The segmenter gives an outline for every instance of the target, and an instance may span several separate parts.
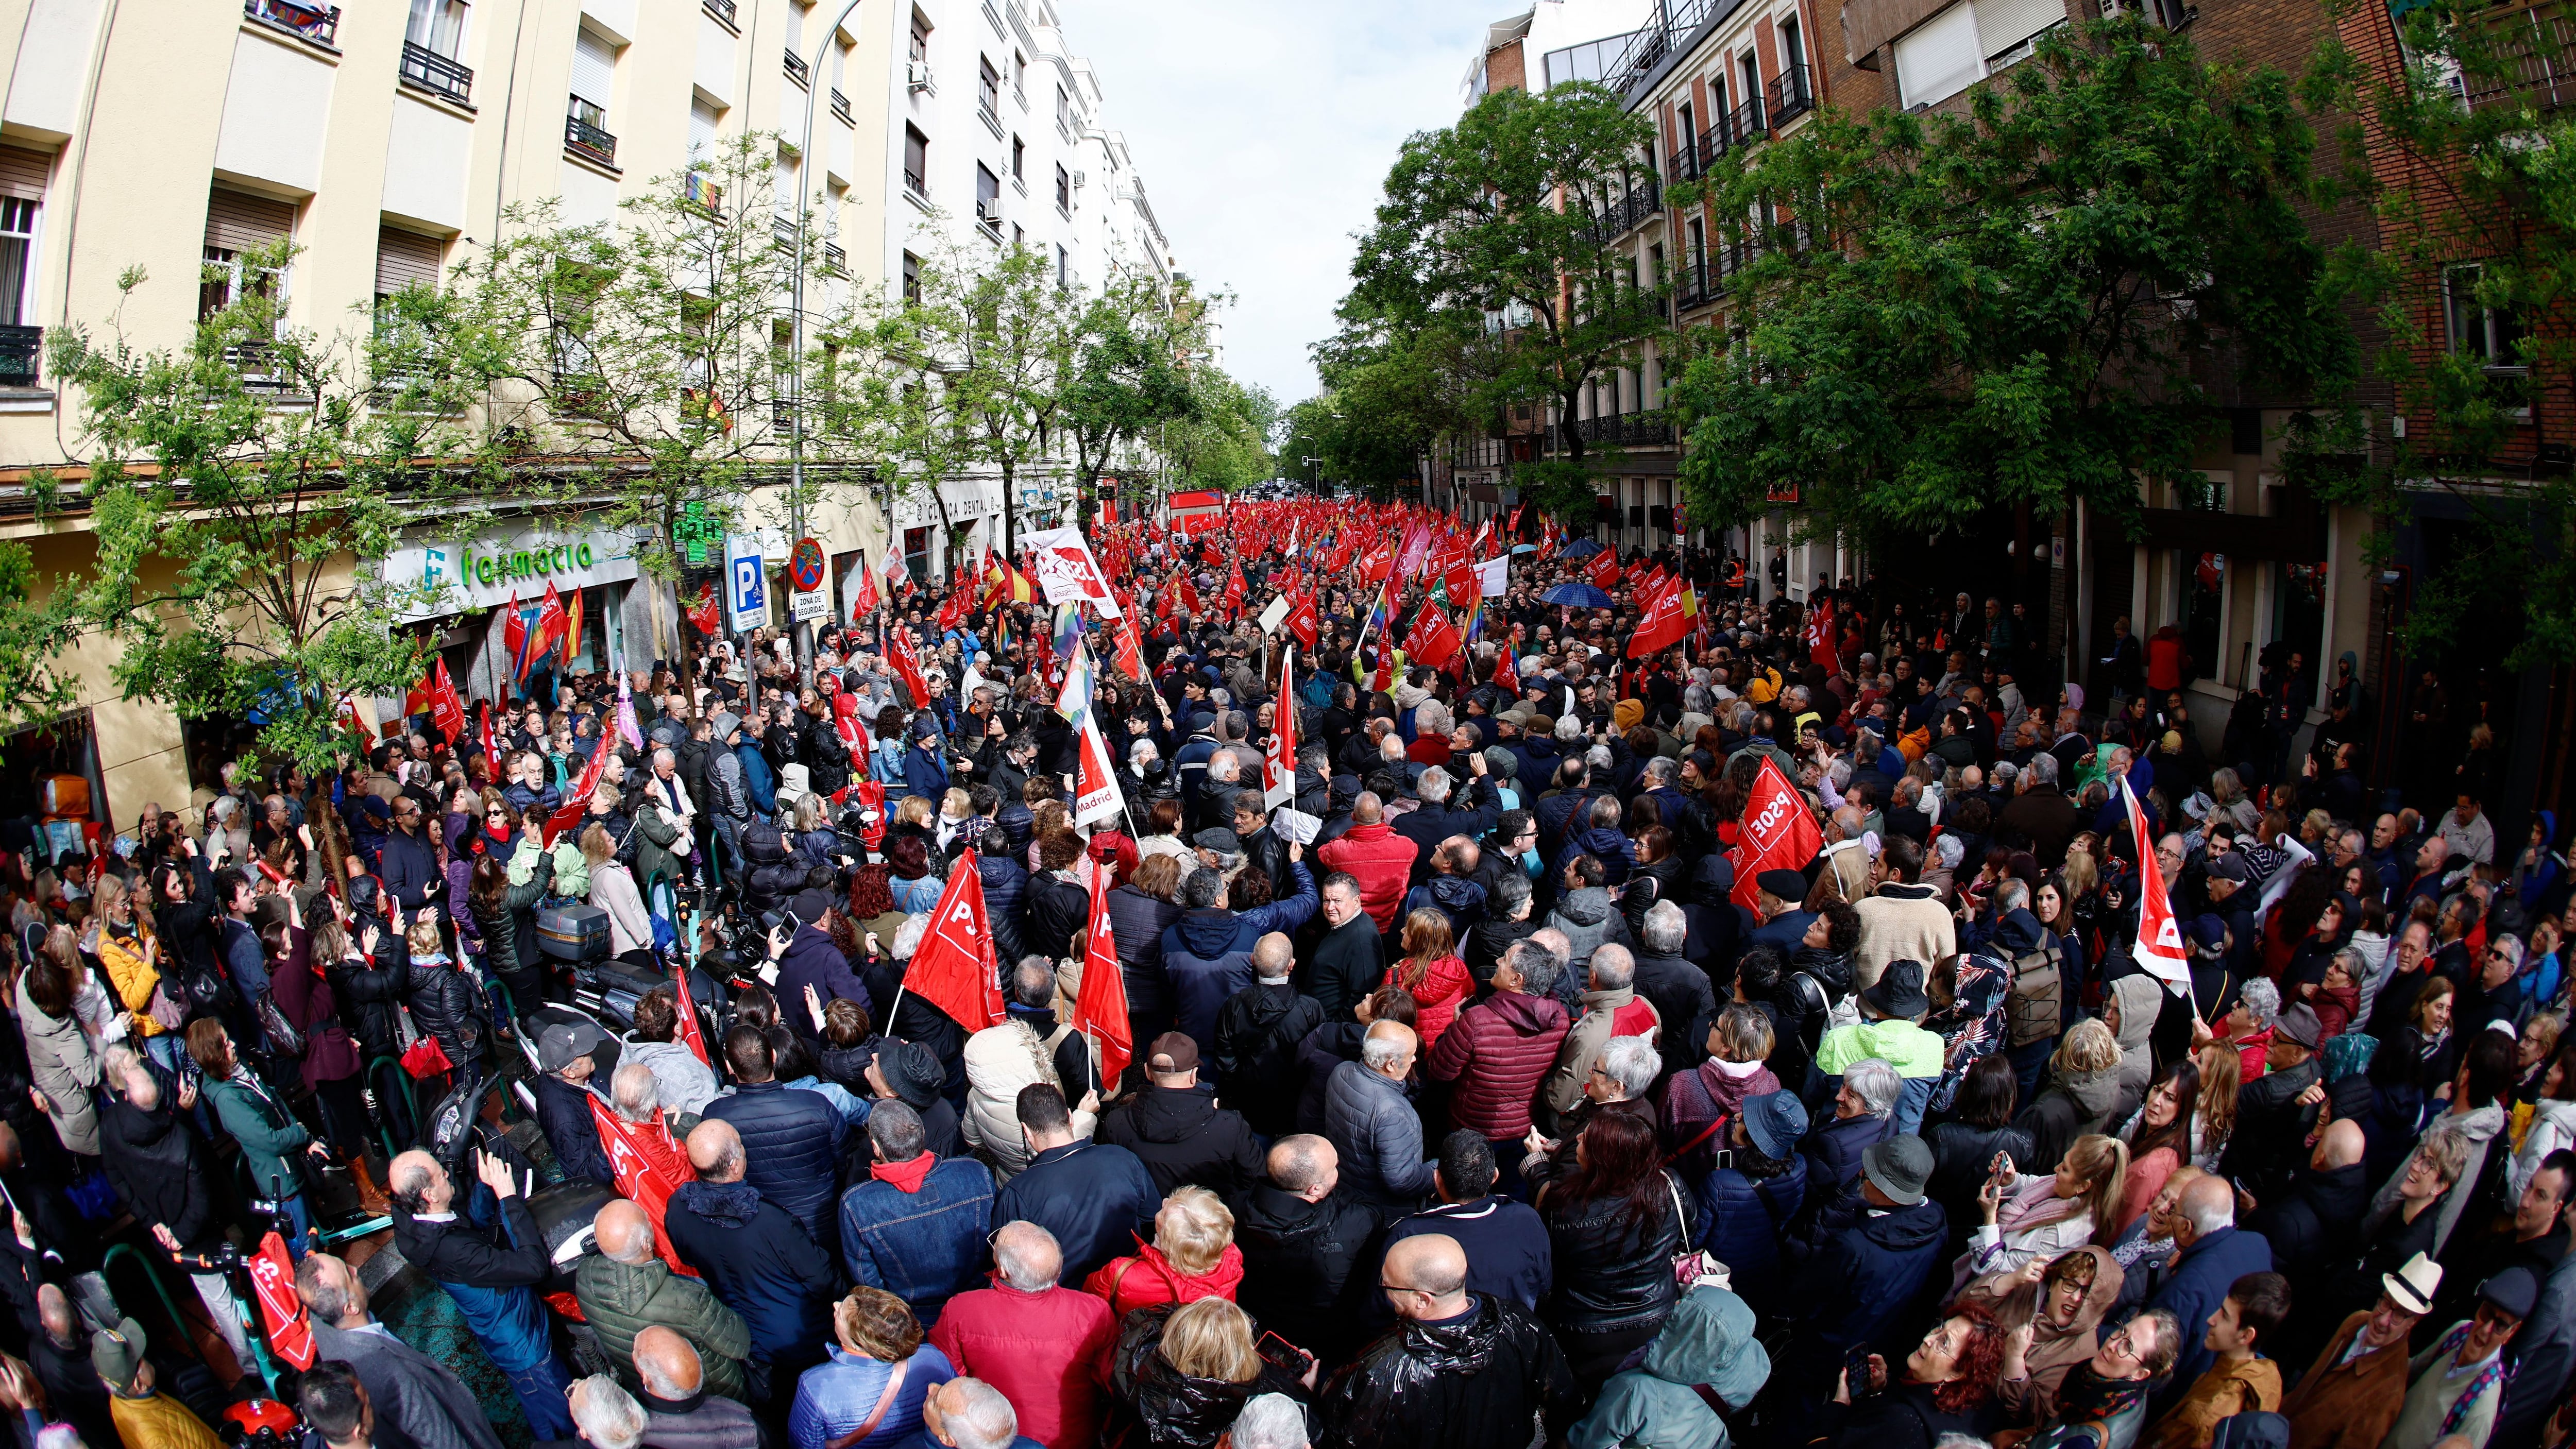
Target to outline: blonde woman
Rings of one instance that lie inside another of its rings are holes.
[[[649,950],[654,942],[651,921],[629,867],[614,860],[614,844],[603,825],[589,824],[580,835],[580,847],[588,872],[588,902],[608,912],[612,954],[622,956],[633,950]]]
[[[1249,1400],[1264,1393],[1285,1392],[1302,1399],[1306,1393],[1290,1372],[1265,1361],[1256,1350],[1252,1320],[1236,1304],[1221,1298],[1207,1298],[1175,1308],[1151,1307],[1123,1326],[1111,1360],[1111,1385],[1128,1415],[1154,1427],[1153,1445],[1212,1445],[1231,1427]]]
[[[1233,1299],[1243,1274],[1242,1255],[1234,1240],[1235,1217],[1214,1192],[1201,1187],[1183,1186],[1169,1194],[1155,1217],[1155,1239],[1134,1255],[1116,1259],[1092,1273],[1084,1288],[1109,1303],[1113,1317],[1123,1321],[1132,1310],[1160,1303],[1184,1304],[1207,1298]]]
[[[2127,1147],[2116,1138],[2098,1133],[2078,1138],[2052,1175],[2023,1174],[2000,1152],[1978,1199],[1982,1221],[1959,1265],[1954,1288],[1987,1273],[2016,1270],[2035,1259],[2051,1258],[2090,1242],[2098,1228],[2107,1234],[2115,1219],[2128,1165]]]
[[[2199,1101],[2194,1116],[2191,1164],[2214,1174],[2236,1126],[2242,1066],[2240,1053],[2232,1046],[2214,1042],[2202,1048],[2196,1058],[2201,1080]]]
[[[2118,1070],[2124,1054],[2110,1027],[2097,1018],[2085,1018],[2065,1033],[2049,1063],[2049,1081],[2017,1124],[2032,1132],[2033,1153],[2030,1166],[2053,1169],[2078,1137],[2105,1130],[2118,1095]]]
[[[161,980],[157,967],[158,941],[143,934],[136,918],[135,899],[122,880],[112,875],[102,877],[94,889],[93,938],[88,952],[100,962],[112,994],[130,1018],[130,1031],[162,1066],[177,1071],[177,1045],[168,1025],[154,1016],[153,1007]],[[163,1013],[177,1020],[177,1008],[164,998]]]

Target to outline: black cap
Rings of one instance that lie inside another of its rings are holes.
[[[1774,869],[1761,872],[1755,879],[1760,890],[1784,901],[1795,903],[1803,901],[1808,888],[1808,881],[1800,871],[1787,869]]]

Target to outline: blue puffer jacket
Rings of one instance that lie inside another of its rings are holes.
[[[745,1183],[684,1183],[670,1198],[664,1228],[681,1261],[701,1274],[712,1292],[743,1319],[749,1331],[757,1385],[786,1393],[786,1384],[770,1377],[777,1369],[792,1373],[821,1359],[821,1346],[832,1341],[830,1314],[837,1276],[828,1258],[790,1216]],[[819,1103],[811,1093],[796,1094]]]
[[[1009,854],[978,848],[977,865],[984,895],[988,921],[998,961],[1014,964],[1025,953],[1023,929],[1029,877],[1026,868]],[[997,847],[1003,842],[989,835],[984,843]]]
[[[922,748],[922,742],[917,740],[905,753],[903,783],[905,796],[922,796],[936,803],[942,799],[950,784],[945,763],[937,752]]]
[[[1151,1239],[1162,1196],[1141,1160],[1128,1149],[1110,1144],[1077,1142],[1038,1153],[997,1194],[988,1228],[995,1229],[1017,1219],[1044,1226],[1056,1236],[1062,1253],[1064,1282],[1078,1282],[1130,1248],[1131,1242]]]
[[[1803,1157],[1792,1152],[1785,1172],[1759,1182],[1732,1168],[1717,1169],[1696,1184],[1697,1219],[1693,1240],[1731,1267],[1733,1289],[1765,1314],[1777,1310],[1785,1273],[1780,1244],[1783,1228],[1800,1209],[1806,1189],[1807,1165]]]
[[[837,1240],[832,1208],[843,1122],[839,1113],[819,1094],[790,1089],[780,1082],[746,1084],[708,1104],[704,1118],[731,1123],[742,1140],[747,1166],[745,1180],[767,1199],[795,1218],[813,1240],[829,1251]]]
[[[923,1428],[923,1404],[930,1392],[958,1375],[941,1350],[924,1343],[907,1362],[903,1384],[873,1430],[864,1437],[854,1437],[883,1399],[893,1367],[833,1345],[825,1362],[806,1372],[796,1385],[788,1426],[793,1449],[858,1449],[934,1442]]]
[[[1878,1344],[1909,1309],[1926,1280],[1946,1258],[1947,1217],[1939,1204],[1927,1201],[1908,1207],[1867,1210],[1860,1221],[1837,1236],[1789,1285],[1789,1302],[1797,1307],[1801,1327],[1789,1357],[1788,1382],[1829,1393],[1845,1352],[1857,1344]]]
[[[922,1177],[918,1191],[908,1193],[892,1181],[870,1180],[854,1185],[840,1202],[841,1251],[852,1282],[888,1290],[904,1300],[925,1329],[935,1324],[949,1297],[981,1287],[995,1191],[992,1171],[970,1157],[940,1160]]]
[[[1883,1118],[1866,1115],[1849,1119],[1826,1117],[1799,1145],[1799,1152],[1808,1158],[1807,1195],[1828,1201],[1859,1176],[1865,1150],[1895,1133],[1893,1116]]]
[[[1241,913],[1215,909],[1189,911],[1161,934],[1162,967],[1173,994],[1180,1029],[1197,1042],[1202,1058],[1212,1056],[1216,1049],[1215,1019],[1227,999],[1252,983],[1251,950],[1263,935],[1275,931],[1292,935],[1313,913],[1319,900],[1314,880],[1304,861],[1291,862],[1297,894]]]
[[[778,961],[778,973],[773,989],[777,1000],[791,1007],[781,1015],[797,1034],[819,1050],[819,1037],[810,1012],[804,1009],[804,990],[810,984],[824,1003],[846,998],[870,1009],[872,1020],[877,1012],[869,994],[830,935],[813,923],[801,925]]]

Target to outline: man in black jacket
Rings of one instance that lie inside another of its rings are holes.
[[[334,1255],[313,1251],[298,1264],[295,1279],[298,1296],[308,1311],[319,1358],[347,1362],[365,1388],[380,1423],[400,1432],[400,1440],[422,1449],[499,1449],[499,1442],[486,1410],[449,1367],[383,1329],[368,1311],[367,1295],[359,1276]]]
[[[1323,926],[1302,956],[1303,983],[1300,989],[1321,1006],[1327,1021],[1353,1021],[1356,1005],[1378,986],[1386,970],[1384,937],[1363,908],[1360,884],[1353,875],[1334,870],[1321,877],[1318,919]]]
[[[2322,1081],[2316,1055],[2322,1028],[2313,1010],[2302,1002],[2286,1008],[2275,1022],[2264,1076],[2245,1085],[2240,1095],[2237,1121],[2219,1170],[2253,1196],[2258,1205],[2286,1195],[2294,1168],[2302,1160],[2298,1151],[2319,1112],[2318,1106],[2300,1101],[2307,1088]]]
[[[1337,1154],[1327,1139],[1312,1134],[1284,1136],[1267,1153],[1267,1178],[1254,1184],[1237,1205],[1235,1240],[1243,1255],[1245,1275],[1238,1299],[1257,1322],[1329,1363],[1342,1362],[1354,1345],[1356,1286],[1350,1280],[1375,1229],[1375,1215],[1366,1205],[1334,1193],[1339,1181]]]
[[[1230,1200],[1240,1195],[1261,1173],[1263,1164],[1252,1131],[1241,1113],[1220,1107],[1214,1093],[1198,1086],[1199,1057],[1194,1039],[1182,1032],[1168,1032],[1152,1042],[1145,1061],[1150,1088],[1100,1118],[1094,1141],[1126,1148],[1144,1163],[1158,1194],[1167,1196],[1180,1185],[1201,1185]]]
[[[1487,775],[1488,766],[1480,751],[1465,756],[1470,775],[1463,783],[1453,783],[1452,770],[1435,767],[1424,770],[1414,785],[1421,806],[1392,819],[1395,833],[1414,842],[1418,848],[1409,884],[1420,885],[1428,877],[1430,862],[1444,840],[1461,835],[1471,841],[1482,840],[1501,819],[1501,801]]]
[[[2288,1194],[2277,1201],[2259,1203],[2244,1226],[2258,1233],[2272,1246],[2275,1269],[2302,1283],[2327,1264],[2343,1257],[2370,1204],[2371,1188],[2364,1178],[2365,1137],[2358,1123],[2347,1118],[2330,1122]]]
[[[1582,1406],[1568,1362],[1549,1331],[1516,1304],[1467,1290],[1467,1257],[1455,1239],[1428,1233],[1396,1244],[1380,1269],[1379,1289],[1403,1321],[1379,1337],[1323,1388],[1316,1407],[1324,1428],[1320,1443],[1439,1449],[1523,1442],[1534,1416],[1544,1412],[1551,1437],[1562,1435]]]
[[[710,1120],[693,1129],[686,1144],[697,1180],[682,1185],[669,1201],[663,1227],[680,1260],[701,1275],[718,1299],[743,1318],[753,1340],[748,1369],[754,1402],[783,1401],[794,1393],[798,1374],[822,1360],[831,1338],[830,1303],[839,1276],[831,1253],[819,1247],[796,1219],[746,1181],[745,1141],[728,1122]],[[822,1184],[827,1193],[833,1182],[827,1170]]]
[[[995,1198],[993,1228],[1015,1221],[1028,1221],[1053,1232],[1063,1252],[1065,1279],[1083,1279],[1141,1240],[1150,1240],[1163,1193],[1134,1152],[1106,1141],[1082,1142],[1073,1135],[1070,1109],[1058,1087],[1039,1081],[1020,1090],[1015,1110],[1031,1155],[1028,1167],[1003,1186]]]
[[[551,1271],[545,1236],[530,1211],[509,1163],[479,1152],[475,1170],[484,1192],[462,1201],[445,1169],[430,1153],[414,1150],[399,1155],[388,1168],[388,1182],[396,1244],[405,1259],[449,1292],[479,1342],[508,1379],[539,1441],[565,1439],[574,1432],[564,1401],[571,1377],[553,1351],[549,1313],[535,1288]]]
[[[787,1087],[775,1078],[775,1053],[765,1033],[739,1023],[726,1032],[722,1046],[738,1087],[708,1104],[703,1118],[728,1123],[738,1133],[749,1160],[748,1182],[770,1202],[789,1213],[827,1253],[835,1250],[837,1231],[834,1190],[843,1123],[840,1113],[821,1094]]]
[[[1316,999],[1295,991],[1290,978],[1296,960],[1288,937],[1275,931],[1258,939],[1251,953],[1256,982],[1228,999],[1217,1016],[1214,1062],[1222,1100],[1236,1105],[1258,1133],[1278,1138],[1292,1129],[1299,1075],[1295,1057],[1300,1041],[1326,1019],[1324,1009]]]
[[[530,1083],[537,1102],[540,1127],[567,1177],[614,1187],[617,1178],[600,1143],[590,1104],[596,1090],[590,1085],[598,1064],[594,1055],[608,1039],[599,1027],[585,1021],[546,1026],[539,1039],[539,1073]]]

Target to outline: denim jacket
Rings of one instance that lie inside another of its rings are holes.
[[[986,1236],[992,1224],[995,1187],[990,1169],[972,1158],[948,1158],[932,1167],[915,1193],[906,1193],[895,1183],[873,1179],[853,1185],[841,1201],[841,1248],[852,1281],[890,1291],[905,1301],[925,1328],[934,1324],[950,1296],[985,1286]]]

